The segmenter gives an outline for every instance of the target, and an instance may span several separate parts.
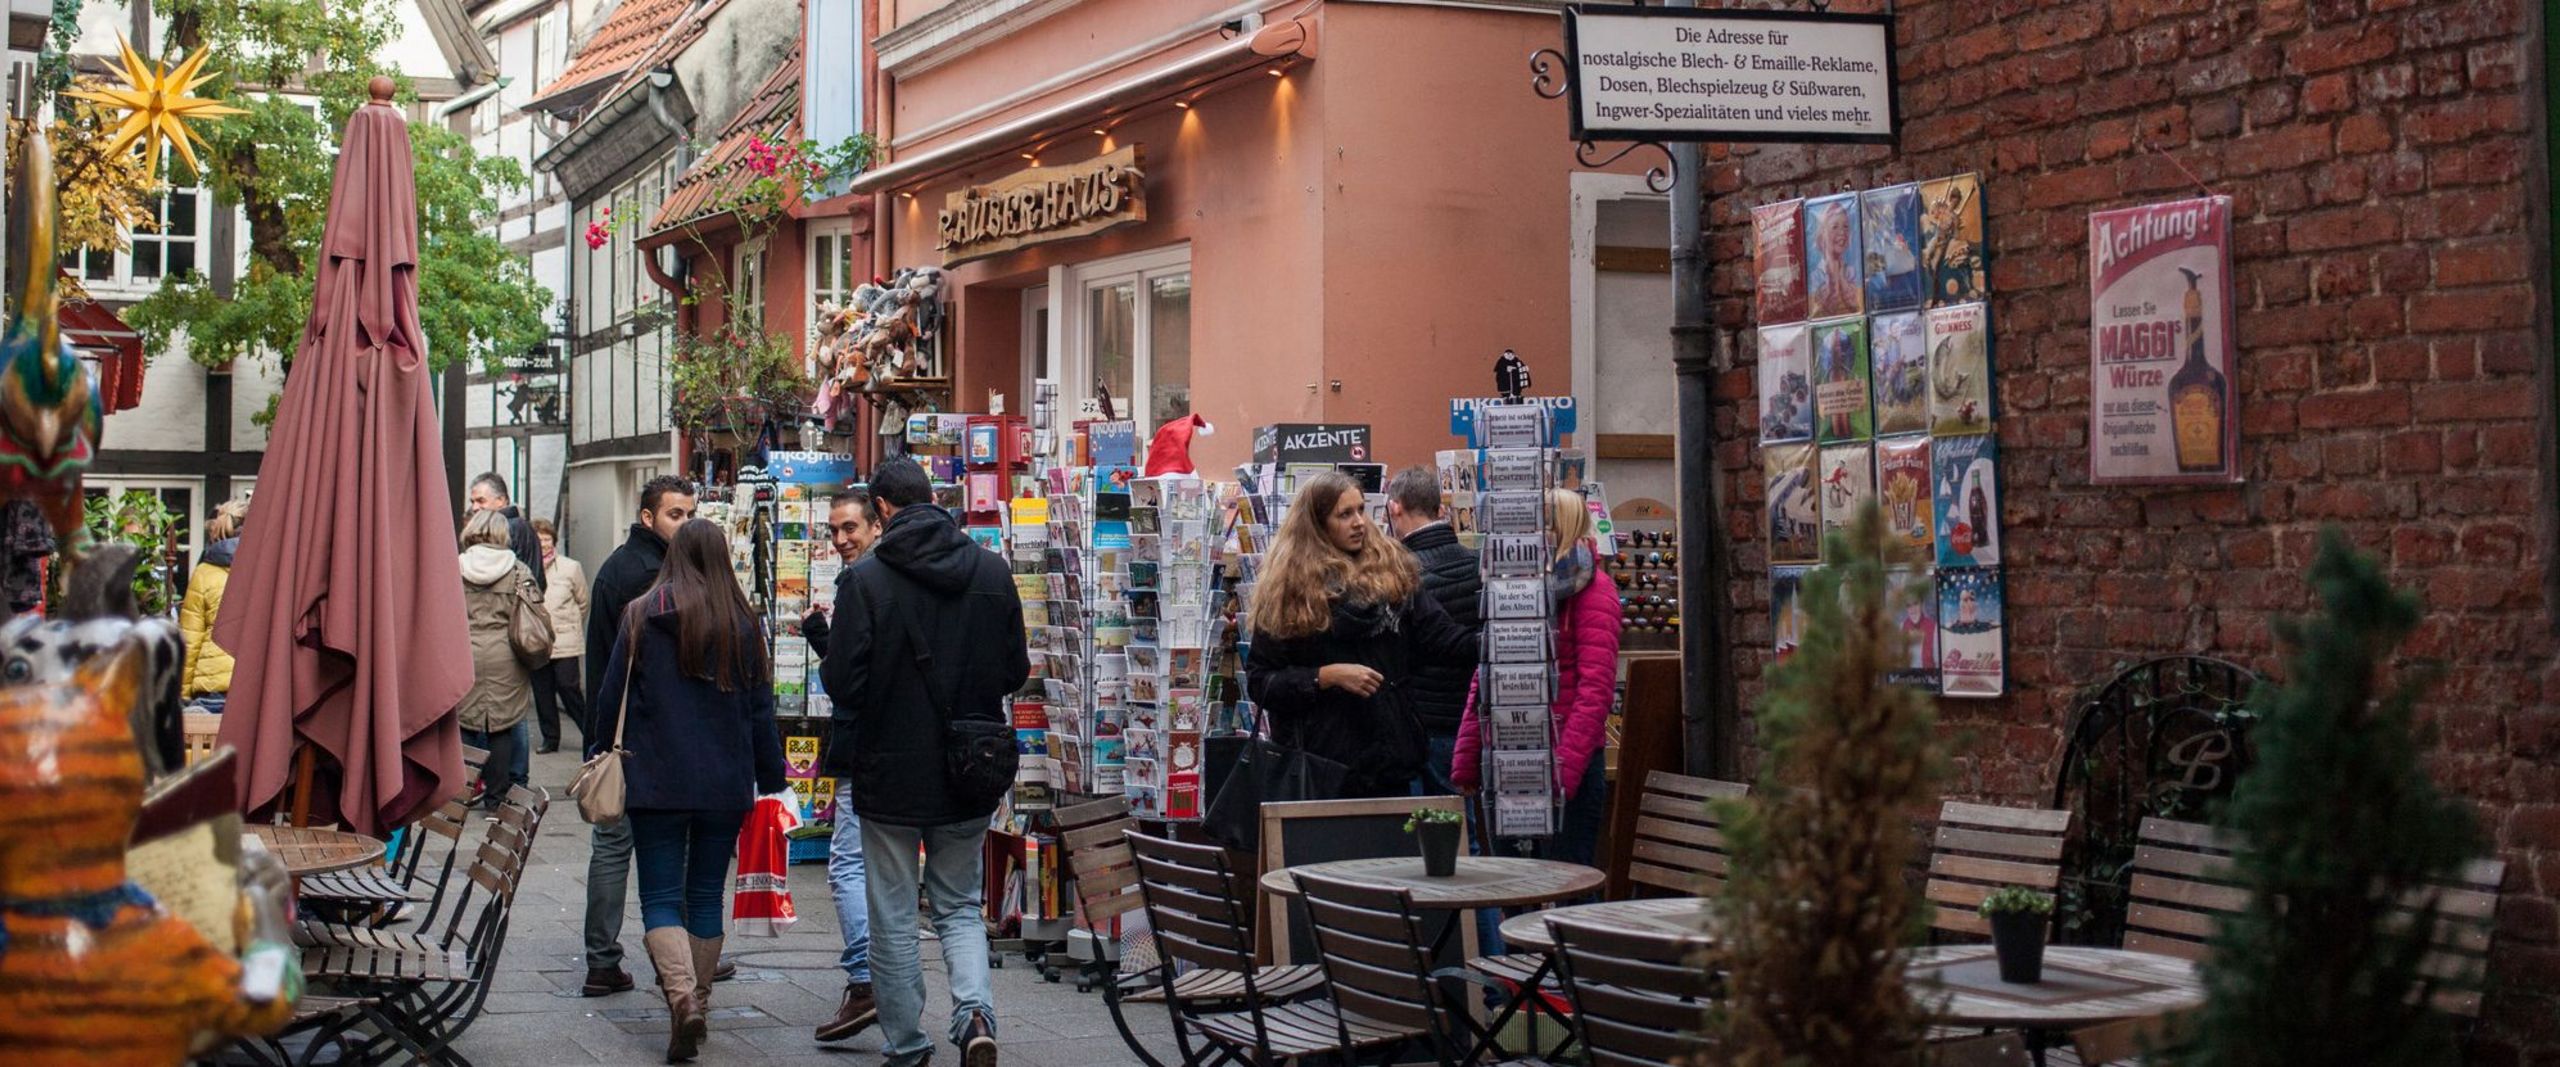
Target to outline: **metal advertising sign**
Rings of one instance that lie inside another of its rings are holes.
[[[2091,214],[2090,219],[2091,277],[2090,466],[2092,482],[2101,484],[2238,482],[2235,350],[2231,262],[2231,197],[2216,196]]]
[[[1564,14],[1572,135],[1577,140],[1895,143],[1898,129],[1891,15],[1815,12],[1578,5]]]

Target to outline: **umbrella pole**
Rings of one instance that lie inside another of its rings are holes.
[[[294,783],[294,797],[289,816],[289,826],[304,827],[310,825],[311,795],[316,774],[316,759],[313,747],[307,741],[297,745],[295,760]]]

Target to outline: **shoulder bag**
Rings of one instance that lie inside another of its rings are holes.
[[[1347,768],[1342,764],[1278,740],[1270,728],[1267,713],[1257,708],[1260,728],[1246,742],[1203,816],[1203,828],[1210,838],[1228,849],[1258,851],[1262,806],[1269,803],[1338,798]]]
[[[912,613],[901,610],[893,589],[883,603],[888,612],[902,620],[921,682],[940,719],[947,786],[968,808],[992,811],[1015,782],[1020,758],[1014,730],[1008,720],[963,719],[956,717],[950,700],[935,690],[932,653]]]
[[[612,746],[583,763],[567,790],[576,802],[581,818],[590,825],[609,826],[620,823],[625,816],[627,789],[624,766],[628,755],[624,742],[631,688],[637,669],[639,629],[636,612],[626,614],[626,677],[618,708]]]
[[[508,636],[511,649],[518,663],[528,670],[540,669],[549,663],[554,643],[554,636],[548,612],[541,595],[535,592],[531,579],[520,580],[511,604],[508,625]]]

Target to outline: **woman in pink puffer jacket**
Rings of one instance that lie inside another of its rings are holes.
[[[1552,711],[1555,733],[1555,779],[1564,805],[1559,830],[1543,853],[1547,859],[1592,864],[1609,803],[1603,752],[1607,720],[1614,703],[1622,611],[1616,582],[1598,575],[1586,499],[1576,491],[1559,489],[1549,492],[1550,522],[1559,547],[1548,577],[1557,675]],[[1472,691],[1458,731],[1451,781],[1471,796],[1481,785],[1482,746],[1475,696]]]

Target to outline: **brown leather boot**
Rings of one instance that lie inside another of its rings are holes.
[[[691,957],[697,979],[696,1003],[706,1020],[711,1007],[713,975],[718,964],[720,953],[725,937],[707,939],[696,937],[690,939]]]
[[[815,1036],[818,1042],[832,1042],[851,1038],[872,1026],[877,1021],[877,1007],[871,982],[848,983],[838,1011],[831,1021],[817,1028]]]
[[[670,1019],[670,1032],[666,1057],[668,1063],[686,1063],[694,1059],[707,1032],[707,1021],[700,1001],[690,936],[680,927],[669,926],[651,929],[644,934],[644,946],[657,971],[662,993],[667,1003]]]

